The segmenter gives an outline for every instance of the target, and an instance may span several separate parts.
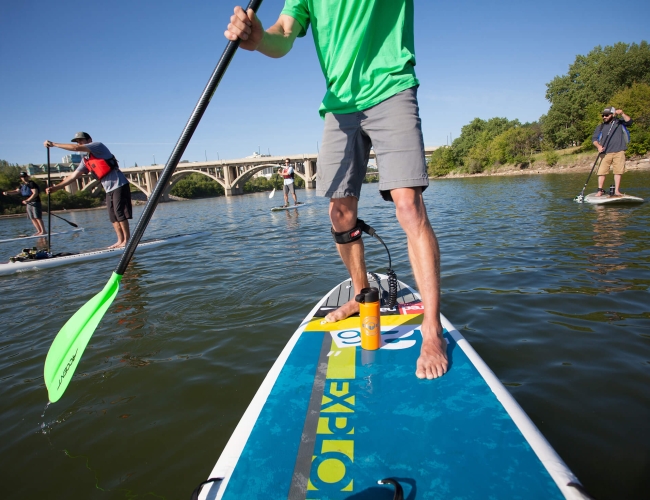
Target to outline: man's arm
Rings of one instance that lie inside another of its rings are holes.
[[[35,197],[37,196],[38,192],[38,191],[30,187],[31,195],[22,202],[26,205],[31,202],[32,202]]]
[[[622,109],[616,109],[616,114],[622,116],[625,122],[624,124],[627,126],[629,126],[632,124],[632,120],[631,119],[628,115],[624,113]]]
[[[232,41],[241,40],[240,48],[251,51],[257,51],[269,57],[276,58],[282,57],[290,51],[301,28],[293,17],[281,14],[275,24],[265,31],[261,23],[252,9],[246,12],[238,5],[234,10],[234,14],[231,18],[227,29],[224,33],[225,37]]]
[[[81,171],[76,170],[68,176],[61,182],[53,186],[46,188],[46,193],[49,194],[58,190],[59,190],[68,185],[81,176],[84,175]]]
[[[82,152],[91,153],[90,149],[84,145],[80,145],[75,143],[55,143],[49,140],[44,143],[44,147],[54,147],[70,151],[78,152]]]

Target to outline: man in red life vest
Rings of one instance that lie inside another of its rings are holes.
[[[44,143],[44,147],[55,147],[70,151],[88,153],[87,157],[82,160],[77,169],[60,183],[46,189],[47,194],[58,190],[70,184],[83,175],[90,173],[100,181],[106,193],[106,201],[109,217],[117,236],[117,242],[108,248],[119,248],[125,246],[130,236],[129,220],[132,216],[132,206],[129,182],[119,169],[116,159],[106,146],[100,142],[93,142],[92,138],[87,132],[78,132],[72,140],[73,144],[61,143],[55,143],[49,140]]]
[[[295,176],[294,169],[290,164],[290,159],[285,157],[285,167],[280,169],[279,173],[284,179],[283,191],[284,193],[284,208],[289,206],[288,196],[289,192],[292,194],[294,202],[294,206],[298,204],[297,197],[295,192],[294,177]]]

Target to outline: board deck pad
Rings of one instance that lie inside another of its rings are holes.
[[[404,307],[381,311],[382,347],[376,351],[361,350],[358,315],[336,323],[322,323],[322,317],[331,307],[345,303],[352,292],[349,280],[341,284],[311,316],[290,352],[259,413],[231,474],[223,484],[211,486],[202,498],[245,499],[372,500],[393,499],[393,486],[376,484],[379,479],[396,478],[404,489],[404,499],[477,498],[507,498],[542,499],[565,498],[549,473],[477,369],[447,330],[443,333],[448,343],[449,371],[442,378],[420,381],[414,373],[421,346],[422,304],[410,288],[399,286],[398,303]],[[218,461],[211,477],[218,477],[221,465]],[[386,292],[386,280],[379,280],[382,291]]]

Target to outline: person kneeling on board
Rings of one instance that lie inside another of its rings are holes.
[[[132,216],[132,204],[129,182],[120,170],[116,159],[106,146],[100,142],[94,142],[89,134],[85,132],[78,132],[72,140],[73,144],[61,143],[55,143],[49,140],[44,143],[45,147],[56,147],[64,150],[87,153],[87,157],[83,158],[78,168],[61,182],[46,189],[47,194],[63,188],[82,176],[89,173],[100,181],[106,193],[106,203],[109,217],[117,236],[117,242],[107,248],[120,248],[125,246],[130,236],[129,220]]]
[[[319,110],[325,121],[323,140],[318,159],[317,194],[330,199],[329,212],[338,251],[351,277],[355,295],[369,286],[360,229],[357,222],[358,201],[372,146],[376,155],[380,181],[379,190],[384,200],[394,202],[398,221],[406,234],[409,256],[424,308],[421,351],[416,368],[416,377],[431,379],[442,376],[448,370],[447,347],[440,319],[439,246],[427,214],[422,193],[429,183],[417,99],[418,80],[415,75],[413,0],[402,2],[383,2],[381,6],[364,10],[351,0],[336,2],[313,2],[306,0],[286,0],[277,22],[265,31],[254,11],[235,7],[224,35],[230,41],[241,40],[239,48],[257,52],[273,58],[283,57],[291,50],[297,37],[304,37],[311,24],[318,54],[337,54],[339,57],[321,58],[321,65],[328,89]],[[325,317],[328,322],[336,322],[359,312],[359,304],[353,299]]]
[[[620,192],[620,184],[622,176],[625,171],[625,152],[628,142],[628,133],[626,128],[632,124],[632,119],[620,109],[609,107],[604,109],[601,114],[602,118],[602,123],[597,126],[592,137],[592,141],[594,145],[598,150],[600,154],[604,154],[597,173],[598,177],[598,190],[595,196],[602,196],[607,193],[603,190],[605,179],[609,172],[611,165],[614,173],[615,196],[621,196],[624,194]],[[623,118],[616,118],[615,115],[619,115]]]

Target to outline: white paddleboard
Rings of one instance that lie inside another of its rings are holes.
[[[287,206],[283,206],[275,207],[271,208],[271,211],[277,211],[288,210],[297,209],[307,204],[303,202],[298,202],[298,204],[296,205],[291,204]]]
[[[625,194],[621,196],[614,196],[606,195],[596,196],[596,193],[592,193],[584,196],[584,202],[592,204],[630,204],[643,203],[644,199],[637,197]]]
[[[49,236],[46,234],[44,235],[31,235],[19,236],[19,237],[0,240],[0,243],[31,239],[40,238],[46,238]],[[50,234],[50,236],[62,235],[65,234],[79,232],[84,231],[84,228],[71,229],[73,230],[55,232]]]
[[[0,275],[5,275],[14,273],[20,271],[37,270],[69,264],[121,255],[125,248],[113,248],[63,256],[46,259],[32,260],[20,262],[11,262],[0,264]],[[169,244],[178,243],[198,238],[207,236],[212,233],[206,232],[190,233],[171,237],[154,239],[138,243],[138,251],[150,249]]]
[[[403,486],[405,499],[469,498],[586,499],[580,483],[496,376],[456,328],[441,314],[450,368],[442,378],[421,381],[414,374],[422,343],[421,329],[423,308],[418,291],[397,281],[397,306],[381,309],[381,348],[372,352],[360,348],[360,320],[357,315],[335,323],[322,323],[324,315],[355,297],[349,278],[330,291],[307,315],[276,360],[230,438],[199,496],[201,500],[335,499],[380,500],[393,498],[392,486],[377,484],[380,479],[393,478]],[[379,288],[384,306],[388,295],[387,276],[370,274],[370,286]]]

